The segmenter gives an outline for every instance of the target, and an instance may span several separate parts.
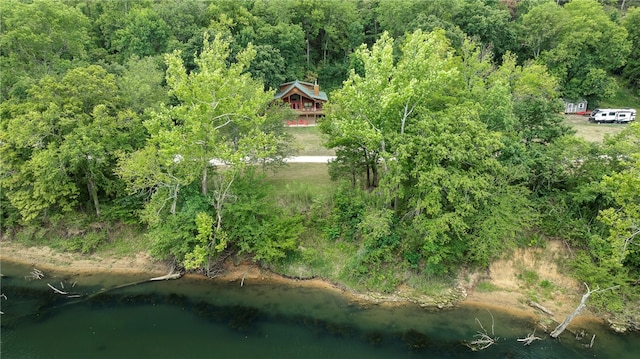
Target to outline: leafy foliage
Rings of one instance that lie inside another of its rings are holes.
[[[198,71],[188,72],[178,51],[167,56],[167,83],[178,104],[153,112],[145,125],[150,136],[146,146],[121,161],[118,172],[128,183],[132,191],[149,191],[150,199],[146,204],[141,217],[161,234],[172,233],[169,240],[158,237],[159,254],[165,256],[171,255],[191,269],[203,266],[208,274],[212,260],[230,244],[236,245],[243,250],[255,253],[258,259],[274,260],[279,258],[294,244],[291,240],[296,232],[295,222],[269,220],[262,224],[252,213],[243,218],[241,207],[259,202],[238,192],[235,186],[252,170],[252,164],[277,163],[286,152],[287,138],[270,126],[269,121],[278,116],[267,116],[273,93],[264,92],[262,85],[245,72],[256,52],[251,45],[235,56],[235,62],[228,64],[230,55],[229,44],[218,35],[211,43],[205,34],[203,50],[195,60]],[[192,190],[199,182],[200,194],[193,194]],[[228,221],[238,225],[250,221],[239,228],[231,226]],[[248,233],[250,226],[254,224],[256,233]],[[196,206],[180,207],[200,203]],[[241,204],[231,205],[239,200]]]
[[[172,1],[7,0],[0,3],[0,216],[3,233],[14,233],[24,226],[21,236],[60,243],[68,249],[88,252],[110,243],[105,233],[91,232],[82,236],[57,236],[48,231],[75,215],[85,218],[146,225],[154,255],[175,259],[189,268],[208,271],[221,252],[232,249],[274,266],[298,260],[318,266],[321,275],[330,275],[357,287],[390,291],[411,273],[425,280],[455,271],[460,265],[485,265],[517,243],[528,244],[532,234],[565,238],[575,251],[575,274],[593,286],[620,285],[618,292],[601,300],[615,310],[637,296],[640,255],[638,248],[638,126],[629,125],[623,134],[596,145],[577,139],[563,123],[561,99],[587,98],[591,108],[606,103],[633,107],[631,100],[613,98],[618,83],[638,92],[638,11],[626,2],[586,0],[556,1],[439,0],[423,1],[393,0],[336,2],[297,0],[215,1]],[[274,87],[293,79],[318,80],[331,96],[321,127],[329,148],[338,156],[328,169],[339,185],[329,193],[319,194],[330,185],[315,188],[301,184],[297,190],[265,188],[258,172],[279,169],[294,151],[281,123],[292,111],[272,102]]]
[[[611,20],[595,0],[574,0],[562,7],[555,5],[556,9],[548,4],[542,4],[539,9],[535,8],[526,16],[524,31],[532,33],[530,42],[534,47],[534,53],[540,53],[540,59],[560,81],[565,98],[573,99],[586,98],[592,102],[612,96],[615,90],[615,82],[607,72],[617,69],[623,66],[630,52],[631,45],[627,39],[627,31],[620,25]],[[544,20],[551,19],[549,23]]]
[[[2,24],[0,40],[0,67],[2,74],[2,86],[0,90],[0,98],[6,99],[10,95],[23,98],[30,86],[39,80],[42,76],[60,74],[75,66],[81,65],[81,61],[86,59],[89,45],[89,21],[79,10],[56,1],[46,0],[40,0],[28,3],[15,0],[3,1],[0,5],[0,17]]]
[[[238,246],[242,252],[252,253],[255,260],[263,261],[267,263],[272,263],[283,259],[286,255],[297,247],[297,241],[302,229],[302,218],[296,214],[288,213],[282,209],[277,207],[268,196],[269,188],[264,185],[258,185],[264,180],[249,173],[242,180],[235,182],[233,192],[237,194],[237,198],[226,206],[229,216],[227,231],[230,235],[230,240]]]
[[[463,72],[443,32],[424,33],[418,31],[407,35],[401,47],[401,54],[396,63],[392,55],[392,39],[384,36],[370,50],[362,47],[357,54],[363,66],[363,75],[353,71],[341,90],[334,94],[329,117],[320,127],[329,137],[329,145],[337,148],[338,162],[345,166],[352,162],[351,170],[365,168],[369,180],[369,167],[376,176],[380,172],[380,183],[367,180],[367,187],[380,187],[374,191],[382,198],[366,211],[375,213],[389,205],[392,215],[393,231],[386,235],[373,235],[380,239],[396,238],[391,245],[376,244],[390,253],[398,252],[400,232],[408,244],[402,245],[409,257],[416,258],[416,252],[425,259],[424,268],[432,272],[446,272],[463,261],[485,265],[505,248],[505,243],[513,243],[518,231],[527,227],[533,215],[525,200],[517,200],[527,193],[524,188],[510,185],[508,173],[496,156],[503,147],[499,133],[489,131],[480,119],[474,103],[463,99],[469,82],[462,77]],[[364,217],[350,215],[337,201],[335,206],[339,214],[360,222],[356,228],[373,230]],[[379,253],[371,256],[365,251],[361,263],[391,260]],[[371,97],[380,99],[378,106],[366,106]],[[511,211],[521,215],[512,216]]]
[[[100,215],[99,195],[115,196],[121,194],[122,184],[113,174],[117,154],[131,151],[139,139],[134,136],[140,135],[140,124],[136,114],[121,109],[114,76],[109,74],[100,66],[92,65],[87,67],[70,70],[59,80],[52,76],[45,77],[29,90],[27,100],[20,103],[4,102],[4,111],[10,116],[3,121],[2,142],[2,160],[8,175],[2,179],[3,187],[8,189],[7,198],[19,210],[24,221],[34,220],[50,207],[65,211],[73,210],[82,198],[91,200],[97,216]]]

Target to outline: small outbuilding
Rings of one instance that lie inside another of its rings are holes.
[[[567,114],[584,114],[587,110],[587,100],[583,99],[577,100],[569,100],[565,99],[565,108],[564,113]]]

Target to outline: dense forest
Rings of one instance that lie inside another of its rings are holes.
[[[312,274],[327,266],[339,267],[337,277],[353,288],[392,291],[410,275],[426,278],[450,276],[462,267],[483,267],[518,246],[542,246],[548,238],[562,238],[573,253],[572,274],[592,287],[616,288],[593,299],[594,304],[611,311],[623,311],[628,301],[640,301],[640,125],[634,123],[601,144],[580,140],[562,120],[563,99],[588,99],[590,108],[608,103],[621,87],[640,97],[640,2],[632,0],[365,0],[343,1],[289,0],[206,1],[202,0],[32,0],[0,1],[0,164],[0,212],[3,237],[59,240],[65,249],[90,252],[109,239],[108,229],[126,227],[140,230],[154,256],[175,261],[180,267],[213,275],[218,262],[232,253],[244,253],[268,267],[282,268],[285,263],[307,266]],[[335,185],[332,191],[281,192],[269,185],[268,176],[285,166],[283,159],[295,153],[290,134],[283,125],[291,110],[273,102],[274,89],[282,82],[295,80],[318,81],[329,93],[327,115],[318,127],[338,158],[327,167]],[[340,251],[341,264],[322,251],[330,247]]]

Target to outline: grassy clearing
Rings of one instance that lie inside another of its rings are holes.
[[[614,135],[625,129],[629,125],[623,124],[600,124],[590,123],[587,116],[567,115],[565,121],[577,131],[577,136],[582,138],[590,142],[602,142],[606,135]],[[589,109],[600,108],[633,108],[640,111],[640,97],[636,96],[633,91],[623,86],[619,86],[618,90],[613,97],[595,104],[589,104]]]
[[[334,186],[334,184],[329,176],[327,165],[324,163],[289,163],[288,165],[279,169],[276,173],[268,174],[268,180],[276,189],[276,191],[280,191],[288,186],[296,184],[300,184],[311,187],[316,191],[331,190]]]
[[[565,123],[569,125],[576,130],[576,136],[590,142],[602,142],[606,136],[612,136],[621,132],[629,125],[627,124],[598,124],[589,122],[587,116],[571,115],[565,115]]]
[[[324,148],[322,135],[318,127],[314,126],[310,127],[289,127],[285,130],[294,137],[294,145],[299,151],[299,155],[313,156],[316,155],[335,155],[335,151]]]
[[[306,232],[301,241],[298,250],[277,266],[276,271],[292,277],[303,278],[319,277],[330,280],[334,282],[344,282],[341,277],[343,270],[357,249],[356,244],[339,241],[330,241],[323,237],[321,233],[312,230]]]

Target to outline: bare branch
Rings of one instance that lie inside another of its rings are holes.
[[[533,342],[537,340],[542,340],[542,338],[535,336],[535,328],[533,332],[534,333],[530,333],[524,338],[518,338],[517,341],[519,342],[523,342],[524,345],[527,346],[531,344]]]
[[[30,274],[25,276],[25,278],[26,280],[41,279],[44,277],[44,273],[36,268],[34,268],[30,273]]]
[[[52,289],[55,293],[63,295],[67,295],[68,293],[69,292],[65,292],[58,289],[51,285],[52,284],[47,283],[47,286]]]
[[[468,343],[463,343],[473,351],[478,351],[483,350],[489,347],[497,342],[499,338],[495,336],[494,330],[495,324],[494,318],[491,312],[489,310],[492,320],[491,331],[491,335],[489,335],[479,319],[476,316],[475,320],[478,324],[482,330],[477,332],[474,336],[475,339]]]

